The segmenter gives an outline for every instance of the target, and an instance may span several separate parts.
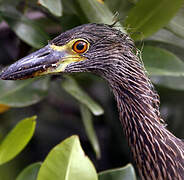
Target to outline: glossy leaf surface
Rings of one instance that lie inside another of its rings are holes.
[[[112,12],[114,15],[117,11],[119,13],[119,17],[117,18],[121,21],[119,22],[124,22],[124,20],[126,17],[127,12],[131,9],[129,8],[132,8],[134,4],[132,2],[134,1],[129,0],[131,1],[127,0],[125,1],[119,0],[105,0],[104,3],[105,1],[105,5],[106,3],[108,7]]]
[[[18,37],[30,45],[36,48],[40,48],[47,44],[48,39],[49,41],[49,36],[45,32],[40,26],[31,20],[26,17],[14,8],[15,7],[8,6],[2,7],[1,5],[0,10],[0,16],[1,16],[3,20],[5,20],[10,27],[16,34]]]
[[[120,168],[108,170],[101,172],[98,174],[99,180],[136,180],[136,177],[134,169],[132,165],[130,164],[127,165],[127,166]]]
[[[164,49],[152,46],[145,46],[143,49],[142,55],[143,61],[145,65],[146,69],[151,75],[170,76],[184,76],[184,63],[176,56],[172,53]]]
[[[152,82],[158,85],[166,87],[171,89],[178,90],[184,90],[184,77],[175,77],[171,76],[173,77],[169,76],[152,76],[151,78]]]
[[[41,166],[41,163],[40,162],[32,164],[27,167],[20,173],[16,179],[17,180],[35,180],[37,179],[37,175],[39,170]]]
[[[173,19],[172,19],[166,27],[168,29],[175,34],[180,37],[184,38],[184,6],[183,9],[182,7]]]
[[[61,0],[51,0],[53,1],[49,0],[39,0],[38,3],[39,3],[50,11],[53,15],[57,16],[61,16],[62,14],[62,9]]]
[[[93,23],[102,23],[110,25],[113,24],[114,19],[114,15],[113,14],[106,5],[103,1],[91,0],[77,0],[81,8],[85,14],[88,20]],[[118,21],[115,26],[123,32],[125,32],[124,28],[122,26]]]
[[[168,23],[170,19],[174,16],[181,7],[183,3],[183,0],[174,0],[176,1],[170,0],[142,0],[138,1],[134,8],[128,13],[127,18],[125,22],[125,27],[127,27],[129,32],[131,32],[131,35],[134,40],[140,40],[147,37],[151,35]]]
[[[31,105],[38,102],[42,99],[47,95],[49,79],[47,78],[43,78],[45,79],[32,79],[17,81],[6,81],[0,80],[0,92],[1,90],[0,99],[0,104],[4,104],[13,107],[23,107]]]
[[[100,158],[100,148],[99,144],[95,131],[93,124],[92,115],[88,108],[85,105],[81,104],[80,107],[81,114],[83,122],[87,135],[94,150],[96,154],[97,158]]]
[[[0,145],[0,164],[6,163],[7,162],[14,158],[15,156],[21,152],[30,140],[35,130],[36,124],[36,116],[32,116],[34,117],[26,118],[18,123],[8,134],[3,140]]]
[[[177,46],[181,48],[184,48],[184,39],[181,38],[177,36],[170,31],[166,29],[162,29],[160,30],[156,33],[150,37],[148,38],[148,42],[157,41],[159,43],[165,43],[176,46],[177,48]],[[180,51],[181,54],[184,51]]]
[[[62,82],[62,86],[66,92],[67,91],[70,94],[81,103],[87,106],[91,111],[94,115],[99,115],[103,114],[104,111],[103,110],[101,106],[95,102],[92,98],[88,96],[86,92],[83,90],[82,89],[77,83],[74,79],[68,76],[65,76],[66,79]]]
[[[82,149],[79,140],[80,139],[76,136],[70,136],[72,137],[68,138],[56,146],[52,149],[43,163],[38,174],[38,176],[37,180],[52,180],[50,179],[59,180],[79,180],[83,179],[88,180],[97,180],[97,176],[96,171],[93,165],[86,155],[84,153]]]

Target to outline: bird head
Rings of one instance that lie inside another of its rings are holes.
[[[49,74],[65,73],[80,72],[93,72],[95,73],[102,72],[109,63],[109,59],[113,59],[113,57],[116,57],[120,49],[126,53],[127,47],[129,50],[134,46],[132,40],[128,36],[121,32],[108,25],[100,24],[86,24],[67,31],[61,34],[57,37],[51,41],[46,46],[31,54],[19,60],[10,66],[1,73],[0,78],[6,80],[10,80],[25,79],[38,76]]]

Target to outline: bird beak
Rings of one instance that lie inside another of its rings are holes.
[[[7,69],[3,70],[1,74],[0,73],[0,78],[4,80],[12,80],[25,79],[43,75],[50,74],[54,74],[62,72],[65,70],[66,66],[74,62],[80,61],[86,59],[83,57],[69,49],[66,45],[62,46],[58,46],[50,44],[41,49],[19,60],[13,64],[8,67]]]

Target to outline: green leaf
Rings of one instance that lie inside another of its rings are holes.
[[[172,19],[166,27],[166,28],[178,36],[184,38],[184,19],[183,21],[184,17],[184,6],[183,9],[182,7],[173,19]]]
[[[179,77],[163,76],[152,76],[151,79],[153,83],[157,85],[162,86],[175,90],[182,90],[183,92],[184,88],[184,77]]]
[[[92,115],[88,108],[85,106],[86,105],[80,104],[80,109],[82,117],[83,122],[87,135],[94,150],[96,154],[97,158],[100,158],[100,148],[99,144],[94,128],[92,120]]]
[[[65,76],[66,79],[62,82],[62,86],[64,89],[66,91],[81,103],[87,106],[94,115],[100,115],[104,113],[104,112],[101,106],[94,101],[94,100],[89,97],[85,91],[81,89],[81,88],[74,79],[68,76]]]
[[[40,48],[47,44],[49,37],[45,31],[37,24],[33,21],[29,19],[19,12],[13,7],[9,6],[1,6],[0,9],[0,15],[3,20],[5,20],[10,27],[16,34],[18,37],[30,45],[36,48]]]
[[[118,12],[119,14],[119,18],[121,18],[123,22],[124,17],[125,18],[127,14],[127,13],[130,9],[131,8],[133,7],[133,3],[131,2],[130,1],[130,0],[123,1],[121,0],[112,0],[114,1],[110,0],[105,0],[105,4],[107,4],[108,8],[114,13]]]
[[[70,136],[72,137],[68,138],[58,145],[52,149],[43,163],[38,174],[38,176],[37,180],[52,180],[50,179],[57,180],[82,180],[80,179],[89,180],[97,180],[97,176],[96,171],[93,165],[86,155],[84,153],[81,147],[78,136]]]
[[[78,3],[88,20],[93,23],[99,23],[110,24],[108,25],[113,24],[114,18],[113,20],[114,16],[113,14],[106,5],[106,4],[103,3],[103,1],[93,0],[77,0]],[[125,32],[124,28],[122,26],[118,21],[116,24],[117,28],[121,30],[123,32]]]
[[[6,81],[0,80],[0,93],[1,91],[0,98],[0,104],[4,104],[13,107],[23,107],[31,105],[36,103],[43,99],[47,94],[48,90],[48,85],[49,79],[47,78],[42,79],[38,78],[40,79],[32,79],[17,81]]]
[[[181,39],[183,38],[177,36],[168,30],[164,28],[165,29],[161,29],[156,33],[147,39],[150,41],[157,41],[159,44],[159,42],[162,43],[168,43],[172,45],[177,46],[181,48],[184,48],[184,39]]]
[[[98,176],[99,180],[136,180],[136,177],[134,169],[132,165],[130,164],[129,164],[126,166],[121,168],[115,169],[104,171],[99,173]]]
[[[151,75],[169,76],[173,76],[175,77],[180,76],[184,76],[184,63],[176,56],[172,53],[166,50],[152,46],[145,46],[143,49],[142,56],[146,69]]]
[[[172,89],[179,90],[184,90],[184,64],[179,58],[172,53],[164,49],[151,46],[145,46],[142,53],[143,60],[146,68],[146,69],[151,75],[151,79],[153,83],[162,86]]]
[[[150,40],[144,41],[144,46],[152,46],[160,48],[168,51],[172,53],[176,56],[183,62],[184,60],[183,52],[184,50],[184,38],[183,41],[183,47],[178,44],[174,44],[177,42],[175,40],[177,39],[173,39],[173,41],[172,42],[174,43],[168,42],[154,40]],[[168,30],[166,33],[169,32]],[[171,36],[171,38],[170,41],[172,38]]]
[[[157,31],[169,22],[170,19],[176,14],[179,9],[183,4],[183,0],[174,0],[176,1],[170,0],[140,0],[136,5],[128,14],[127,18],[125,22],[125,27],[127,27],[131,33],[134,40],[140,40],[149,36]]]
[[[1,143],[0,146],[0,164],[3,164],[11,160],[12,159],[21,152],[30,140],[35,130],[36,122],[36,116],[32,116],[34,117],[26,118],[17,124],[4,139]]]
[[[41,163],[39,162],[32,164],[27,167],[20,173],[16,179],[17,180],[36,180],[38,172],[41,166]]]
[[[49,0],[38,0],[39,5],[40,4],[49,10],[53,15],[57,16],[61,16],[62,14],[62,7],[61,0],[51,0],[53,1]]]

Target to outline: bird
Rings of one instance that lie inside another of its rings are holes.
[[[138,50],[135,45],[134,41],[126,34],[111,25],[94,23],[84,24],[62,33],[51,41],[44,47],[19,60],[1,72],[0,78],[4,80],[20,80],[50,74],[55,74],[85,72],[93,73],[101,77],[108,82],[116,100],[121,124],[131,150],[141,179],[146,180],[184,180],[184,141],[174,136],[167,128],[160,114],[160,101],[159,96],[154,87],[150,79],[138,54]]]

